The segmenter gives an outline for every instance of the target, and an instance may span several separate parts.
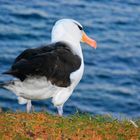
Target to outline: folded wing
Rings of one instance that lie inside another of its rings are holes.
[[[32,49],[28,49],[23,52],[16,58],[14,63],[9,71],[5,72],[5,74],[9,74],[14,76],[18,78],[22,81],[23,81],[27,78],[32,77],[38,77],[45,76],[51,83],[61,87],[65,87],[70,86],[71,83],[70,78],[70,74],[75,71],[78,70],[81,64],[81,60],[79,56],[74,54],[73,53],[67,44],[63,42],[56,42],[58,43],[49,44],[49,45],[38,48]]]

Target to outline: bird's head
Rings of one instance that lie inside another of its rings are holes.
[[[97,44],[96,46],[96,41],[87,36],[83,29],[82,25],[78,22],[72,19],[62,19],[58,21],[57,21],[54,26],[52,30],[52,41],[63,41],[74,42],[78,43],[82,42],[86,43],[91,46],[95,48],[96,48]]]

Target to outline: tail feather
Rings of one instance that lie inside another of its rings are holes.
[[[0,83],[0,88],[3,88],[5,85],[5,83]]]
[[[1,74],[6,74],[11,75],[15,72],[11,70],[9,70],[4,72]]]
[[[6,89],[6,87],[10,84],[14,84],[14,81],[10,80],[11,81],[3,81],[5,82],[1,81],[0,82],[0,88],[2,88]],[[1,77],[4,73],[5,74],[12,75],[13,73],[13,71],[11,70],[7,70],[9,71],[6,71],[0,74]]]
[[[2,88],[7,89],[4,87],[6,87],[10,84],[14,84],[14,81],[8,81],[6,82],[1,82],[0,84],[0,88]]]

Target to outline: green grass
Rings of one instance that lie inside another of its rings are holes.
[[[139,128],[134,127],[134,125],[127,120],[119,121],[118,120],[106,115],[107,116],[96,116],[92,117],[91,115],[77,113],[74,115],[66,117],[61,117],[52,115],[45,113],[39,112],[41,113],[30,113],[30,114],[18,112],[19,113],[2,112],[0,115],[0,140],[64,140],[117,140],[139,140],[140,138],[140,128],[138,127]],[[140,127],[140,121],[138,120],[136,122]]]

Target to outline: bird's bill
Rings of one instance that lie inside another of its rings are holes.
[[[85,32],[84,31],[82,37],[81,41],[88,44],[90,46],[96,49],[97,45],[96,41],[87,36]]]

